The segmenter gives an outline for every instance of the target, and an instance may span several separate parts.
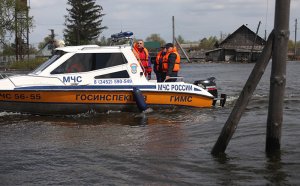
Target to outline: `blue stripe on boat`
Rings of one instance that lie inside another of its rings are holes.
[[[201,89],[195,88],[194,87],[194,91],[201,91]]]
[[[103,86],[97,86],[91,85],[93,86],[85,85],[81,85],[79,86],[36,86],[20,87],[13,89],[16,90],[55,90],[63,90],[61,89],[68,90],[114,90],[119,89],[123,90],[128,89],[133,89],[133,87],[135,87],[141,89],[156,89],[156,86],[154,85],[134,85],[136,86],[130,85],[121,85]]]

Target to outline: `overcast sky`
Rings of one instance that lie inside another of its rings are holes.
[[[135,38],[144,39],[154,33],[158,34],[167,42],[171,42],[172,34],[172,16],[175,16],[175,36],[181,35],[185,40],[194,41],[198,41],[205,37],[216,36],[219,38],[221,34],[228,34],[233,32],[239,27],[244,24],[248,26],[255,33],[260,20],[261,24],[259,31],[259,35],[264,38],[266,29],[268,35],[274,26],[274,22],[275,0],[170,0],[166,1],[158,0],[96,0],[96,3],[103,7],[103,13],[106,14],[103,18],[102,26],[109,27],[101,34],[107,38],[112,34],[122,31],[132,31]],[[36,46],[45,37],[50,34],[50,29],[54,29],[58,39],[63,39],[64,19],[64,15],[67,15],[67,0],[27,0],[30,4],[30,15],[34,16],[35,26],[34,30],[30,34],[30,43]],[[295,33],[295,19],[298,19],[298,29],[300,24],[300,0],[291,0],[290,21],[290,37],[293,40]]]

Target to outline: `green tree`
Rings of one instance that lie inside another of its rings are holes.
[[[3,45],[2,52],[1,51],[0,55],[7,56],[13,56],[15,53],[15,44],[11,44],[5,43],[7,44]],[[37,50],[34,46],[30,45],[29,46],[29,54],[34,54],[38,51]]]
[[[14,29],[14,19],[15,5],[15,1],[13,0],[0,0],[0,42],[1,44],[5,44],[5,38],[7,35],[8,34],[12,34],[12,33]]]
[[[180,35],[176,38],[177,40],[180,44],[186,43],[185,42],[184,38]]]
[[[161,38],[159,34],[154,34],[156,33],[152,34],[146,38],[146,41],[150,42],[148,41],[154,41],[158,42],[162,45],[164,45],[166,43],[164,39]]]
[[[293,50],[293,49],[295,45],[294,46],[294,41],[290,40],[288,42],[288,50],[291,50],[289,51]]]
[[[16,44],[11,44],[10,45],[9,40],[11,40],[14,35],[16,37],[21,44],[20,48],[24,51],[26,51],[28,47],[24,45],[24,38],[22,38],[22,36],[24,37],[24,33],[19,32],[22,31],[24,32],[28,28],[29,30],[33,28],[34,27],[33,22],[33,17],[28,16],[28,19],[23,19],[24,16],[29,10],[26,3],[23,2],[25,1],[9,0],[0,0],[0,44],[2,44],[5,52],[2,54],[9,53],[11,56],[11,47],[16,53]],[[18,17],[20,19],[15,19]],[[19,16],[22,15],[22,17]],[[18,31],[18,33],[15,32]],[[17,33],[17,38],[16,36]]]
[[[49,35],[45,37],[43,41],[38,44],[38,49],[43,49],[47,43],[48,44],[51,40],[52,42],[52,37]]]
[[[103,36],[99,38],[101,39],[97,41],[96,44],[102,46],[106,46],[110,45],[111,41],[111,39],[109,38],[105,38],[107,37]]]
[[[215,36],[211,36],[207,39],[208,38],[203,38],[200,42],[199,47],[202,49],[207,49],[205,50],[209,49],[213,49],[218,41],[217,37]]]
[[[2,55],[7,56],[13,56],[15,53],[15,48],[14,44],[5,44],[3,47]]]
[[[295,51],[295,41],[291,40],[289,40],[288,43],[288,51],[294,53]],[[297,41],[296,44],[296,50],[300,47],[300,41]],[[296,53],[298,56],[299,54],[297,52],[297,50]]]
[[[105,28],[106,29],[108,28],[105,26],[101,26],[102,22],[102,17],[106,14],[102,14],[103,9],[102,6],[96,4],[94,0],[68,0],[67,4],[72,7],[67,9],[68,13],[65,17],[65,24],[66,28],[64,30],[64,37],[67,45],[79,45],[86,44],[95,43],[97,39]]]

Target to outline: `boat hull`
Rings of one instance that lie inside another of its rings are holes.
[[[60,115],[85,113],[90,111],[101,112],[106,112],[111,110],[122,111],[138,111],[137,104],[132,91],[123,91],[83,90],[24,90],[8,90],[6,91],[0,91],[0,110],[4,111],[37,114],[48,115]],[[152,108],[182,106],[192,107],[207,108],[212,106],[213,98],[197,94],[178,92],[174,92],[142,91],[147,106]]]

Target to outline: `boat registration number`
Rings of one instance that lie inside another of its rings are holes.
[[[0,100],[39,100],[41,99],[41,95],[38,93],[0,93]]]

